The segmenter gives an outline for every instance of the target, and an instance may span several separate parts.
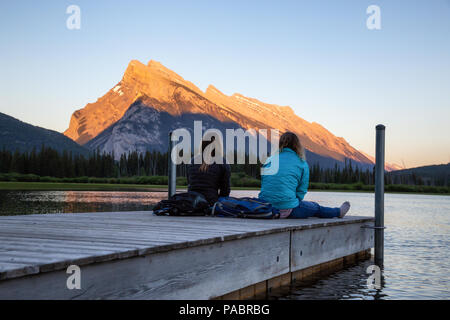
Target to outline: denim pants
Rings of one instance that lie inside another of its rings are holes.
[[[288,217],[289,218],[306,218],[310,217],[329,218],[339,217],[340,213],[340,208],[324,207],[315,202],[305,201],[301,201],[298,207],[292,209],[292,211]]]

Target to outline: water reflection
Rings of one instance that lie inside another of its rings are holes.
[[[159,201],[167,197],[167,192],[149,192],[141,191],[137,192],[115,191],[0,191],[0,215],[17,215],[30,214],[53,213],[73,213],[90,212],[129,211],[150,210]],[[257,196],[257,191],[233,191],[232,196],[240,197],[249,196]]]
[[[288,286],[282,287],[274,290],[269,294],[262,298],[273,300],[354,300],[358,299],[369,300],[378,300],[388,298],[387,294],[382,291],[385,283],[383,275],[381,279],[381,289],[369,289],[367,285],[367,279],[369,275],[366,273],[367,267],[374,263],[368,260],[346,268],[343,270],[326,274],[323,273],[316,275],[310,279],[296,282]]]
[[[14,215],[44,213],[63,213],[86,212],[125,211],[150,210],[154,204],[166,196],[166,193],[156,192],[124,192],[94,191],[9,191],[7,192],[0,192],[0,215]]]

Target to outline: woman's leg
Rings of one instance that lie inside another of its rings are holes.
[[[305,201],[301,201],[298,207],[294,208],[288,218],[306,218],[311,217],[330,218],[339,217],[340,213],[340,208],[336,208],[324,207],[315,202]]]
[[[319,206],[320,208],[320,212],[315,216],[322,218],[330,218],[339,217],[340,215],[340,208],[338,207],[333,207],[335,208],[329,207]]]

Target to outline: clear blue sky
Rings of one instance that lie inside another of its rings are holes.
[[[103,95],[120,80],[129,61],[135,58],[146,64],[150,59],[157,60],[204,90],[211,83],[228,95],[237,92],[266,102],[291,106],[299,117],[320,123],[336,135],[343,137],[359,150],[374,155],[374,126],[380,122],[387,126],[387,161],[401,164],[403,160],[407,167],[450,162],[450,0],[408,1],[393,0],[289,1],[161,1],[18,1],[0,3],[0,111],[30,123],[59,131],[67,129],[72,112]],[[381,8],[381,30],[367,30],[366,25],[366,8],[373,3]],[[81,30],[66,29],[66,7],[76,3],[81,9]]]

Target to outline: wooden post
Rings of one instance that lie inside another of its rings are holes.
[[[175,162],[172,161],[172,153],[173,145],[172,136],[172,132],[173,131],[169,132],[169,141],[168,146],[169,144],[168,161],[168,196],[169,198],[176,193],[176,166]]]
[[[375,255],[375,264],[381,267],[383,266],[384,256],[384,195],[385,151],[385,126],[380,124],[376,126],[376,153],[375,176],[375,237],[374,241]]]

